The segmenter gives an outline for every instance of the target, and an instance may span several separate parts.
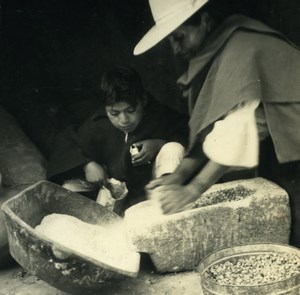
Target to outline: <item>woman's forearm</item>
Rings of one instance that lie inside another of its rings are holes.
[[[204,159],[194,158],[189,157],[185,157],[177,168],[174,173],[178,175],[181,180],[182,180],[181,183],[185,183],[198,169],[203,162]]]
[[[175,173],[180,177],[178,178],[182,179],[181,183],[183,184],[184,183],[188,180],[199,170],[201,166],[203,166],[207,159],[203,153],[202,150],[200,143],[198,143],[189,154],[188,156],[184,157],[182,161],[175,171]]]
[[[230,167],[228,166],[221,165],[217,163],[210,160],[209,160],[205,166],[201,170],[186,187],[190,194],[196,198],[197,198],[209,188],[214,184],[228,171]]]

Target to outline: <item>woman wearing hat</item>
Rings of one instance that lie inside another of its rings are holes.
[[[276,155],[276,169],[266,169],[268,178],[274,180],[288,191],[290,195],[293,222],[292,233],[292,243],[300,247],[300,171],[299,167],[300,153],[300,137],[297,131],[300,127],[300,50],[278,32],[253,19],[240,15],[232,15],[224,19],[218,18],[217,7],[213,7],[213,0],[206,4],[207,0],[149,0],[155,24],[136,46],[134,50],[135,55],[143,53],[165,38],[169,40],[173,53],[189,62],[186,72],[178,79],[178,83],[189,105],[190,119],[190,132],[189,149],[181,164],[174,173],[151,182],[147,187],[151,196],[154,189],[164,212],[169,214],[183,210],[185,206],[194,201],[205,191],[228,172],[233,170],[257,167],[262,157],[259,151],[263,140],[271,139]]]

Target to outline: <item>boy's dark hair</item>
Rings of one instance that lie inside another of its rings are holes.
[[[105,106],[112,105],[118,102],[124,101],[134,107],[141,101],[142,101],[145,94],[145,91],[141,79],[140,75],[131,67],[118,66],[110,70],[105,72],[102,77],[100,86]]]

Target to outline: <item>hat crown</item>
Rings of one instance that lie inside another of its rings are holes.
[[[193,6],[197,4],[198,0],[149,0],[149,3],[154,20],[157,23],[162,22],[180,11],[183,11],[185,8]]]
[[[149,4],[155,24],[145,35],[136,46],[134,50],[134,55],[140,54],[144,52],[152,47],[168,35],[179,26],[182,24],[197,11],[210,0],[149,0]]]

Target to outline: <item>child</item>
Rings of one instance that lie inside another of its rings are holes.
[[[178,114],[155,100],[144,90],[141,79],[137,72],[131,68],[117,67],[104,74],[100,85],[104,101],[104,108],[100,109],[79,128],[69,128],[58,139],[49,160],[48,173],[48,178],[53,181],[62,185],[66,188],[73,191],[95,191],[94,197],[103,181],[108,178],[113,178],[126,182],[129,193],[130,202],[134,203],[144,198],[143,189],[152,177],[156,177],[173,172],[182,158],[184,150],[182,145],[186,142],[188,130],[186,117]],[[131,149],[134,144],[136,151]]]

